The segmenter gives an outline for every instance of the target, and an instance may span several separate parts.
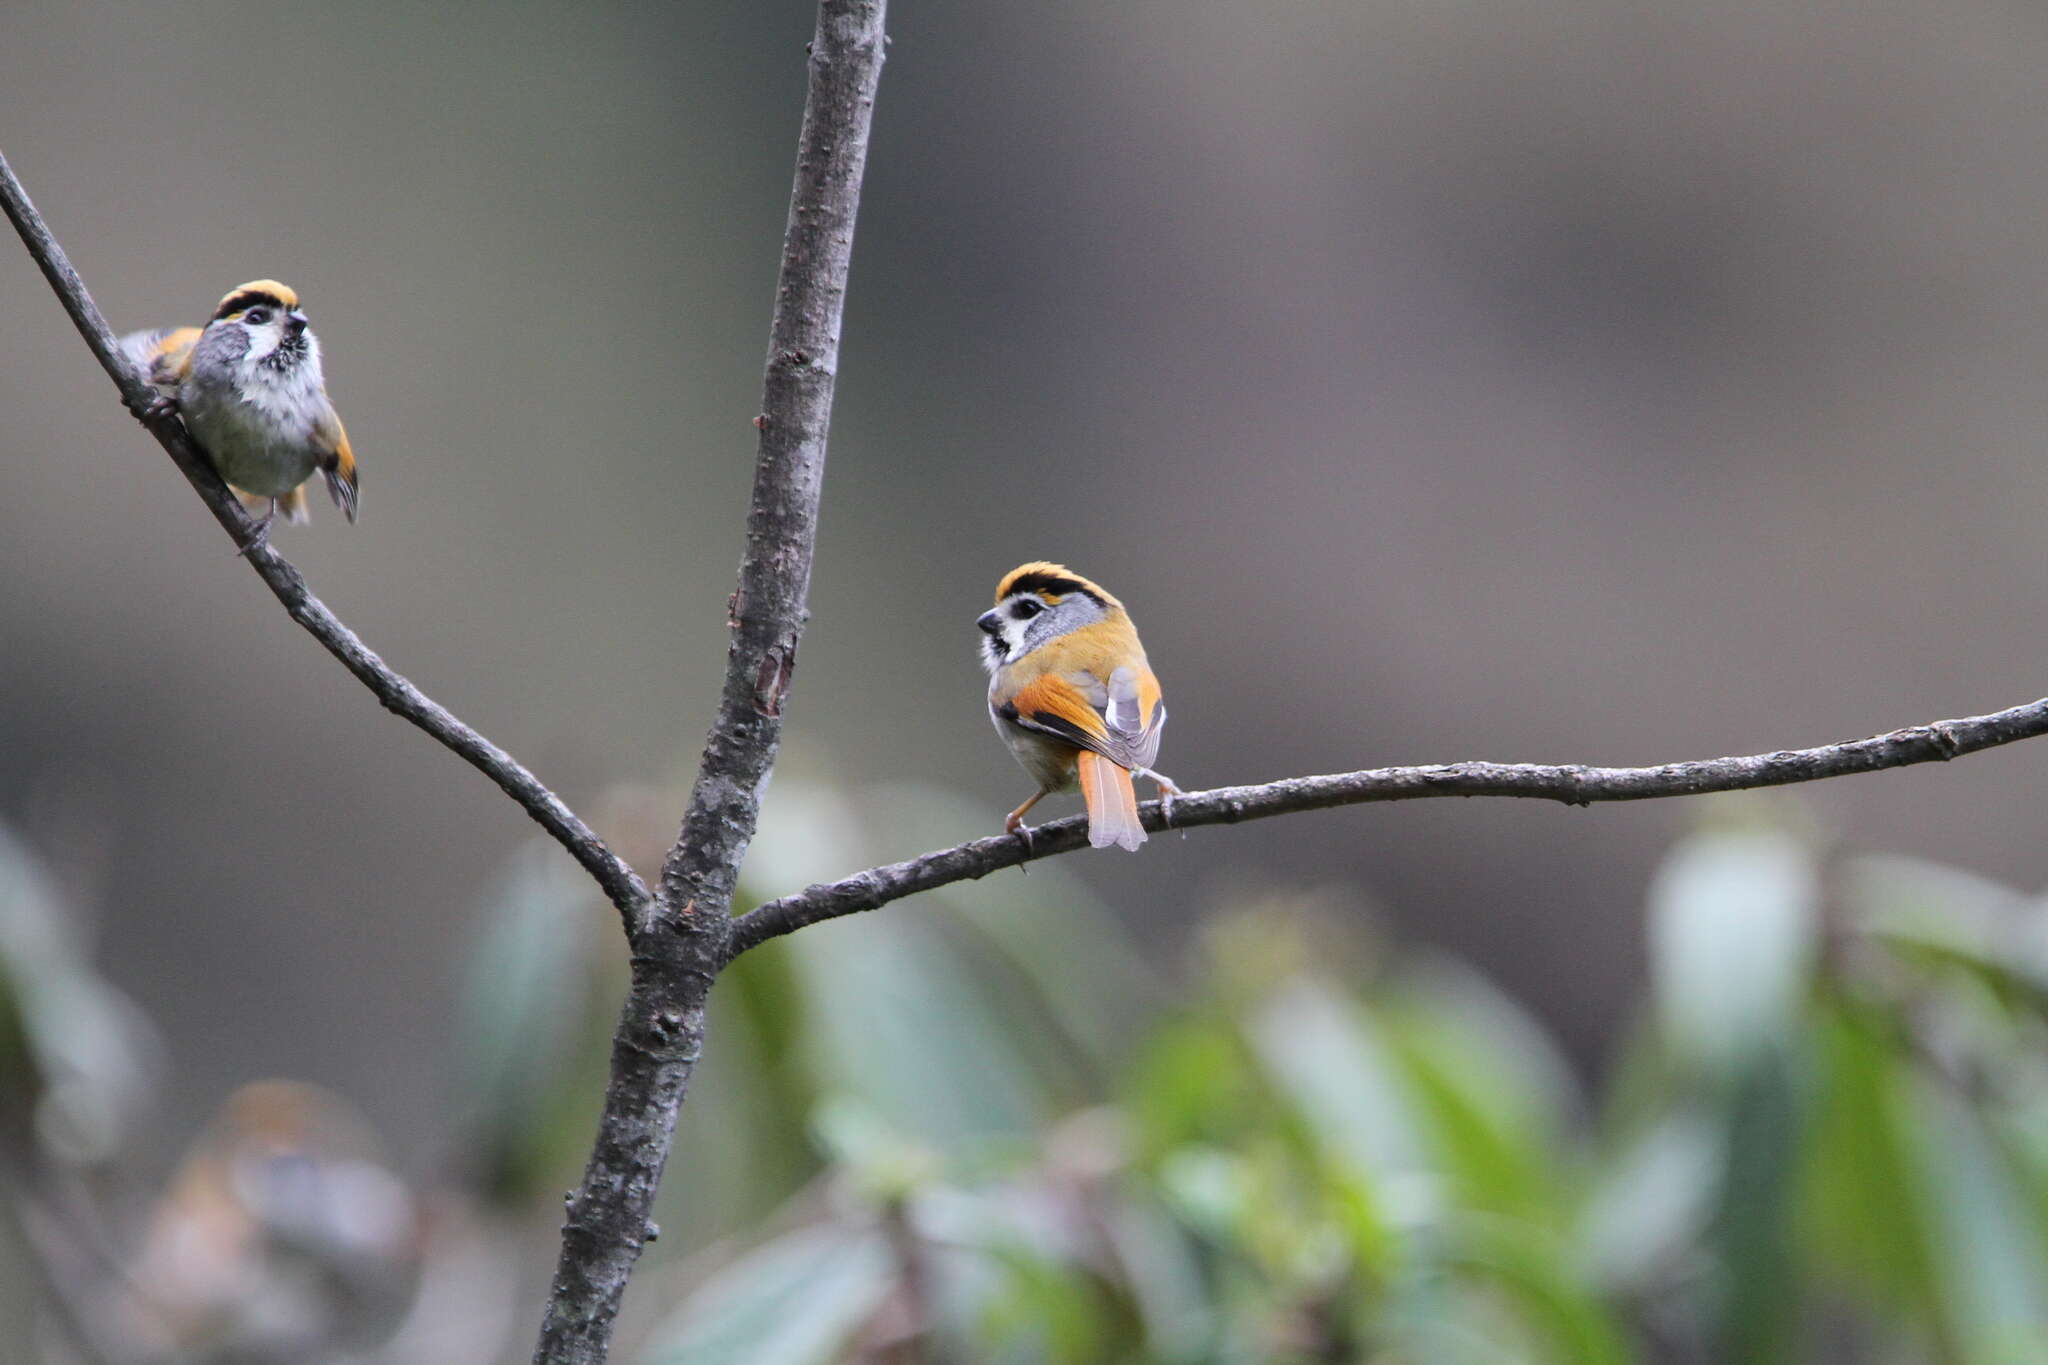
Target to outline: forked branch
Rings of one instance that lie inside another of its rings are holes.
[[[883,0],[822,0],[809,56],[807,91],[770,331],[746,549],[729,609],[730,645],[720,706],[706,742],[687,814],[663,868],[655,900],[632,933],[633,982],[614,1038],[604,1109],[583,1181],[570,1197],[550,1303],[534,1359],[538,1365],[595,1365],[605,1359],[622,1294],[651,1228],[649,1217],[672,1145],[675,1123],[704,1040],[706,1000],[717,974],[729,959],[730,901],[774,763],[804,624],[856,215],[885,45]]]

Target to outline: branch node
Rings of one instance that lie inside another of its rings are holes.
[[[754,708],[757,714],[766,717],[781,717],[783,700],[789,686],[793,669],[794,647],[785,650],[783,646],[770,646],[757,669],[754,685]]]

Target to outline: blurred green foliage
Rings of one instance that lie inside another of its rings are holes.
[[[748,955],[719,984],[707,1057],[694,1080],[653,1246],[634,1285],[620,1358],[646,1365],[822,1365],[826,1362],[1372,1362],[1376,1365],[1755,1365],[1787,1361],[2019,1365],[2048,1355],[2048,902],[1930,863],[1831,848],[1782,803],[1729,802],[1675,844],[1645,890],[1648,994],[1592,1087],[1521,1007],[1458,962],[1386,943],[1354,893],[1263,890],[1234,895],[1193,933],[1180,970],[1167,975],[1057,861],[806,931]],[[466,1138],[431,1198],[418,1303],[376,1361],[520,1359],[533,1269],[551,1256],[556,1202],[581,1163],[624,971],[615,924],[560,855],[535,848],[512,861],[491,898],[455,1040]],[[52,952],[58,908],[22,846],[0,842],[0,970],[12,1111],[74,1086],[122,1089],[137,1063],[73,1057],[49,1040],[76,1032],[59,1004],[104,995],[77,954]],[[751,886],[779,890],[921,844],[977,817],[928,790],[873,790],[855,805],[828,788],[789,783],[750,863]]]
[[[1824,849],[1788,805],[1736,802],[1675,844],[1646,890],[1649,995],[1594,1093],[1518,1006],[1456,962],[1377,944],[1353,897],[1263,893],[1223,908],[1200,931],[1178,988],[1163,985],[1079,888],[1046,868],[805,933],[740,963],[713,1028],[721,1069],[701,1083],[687,1153],[725,1141],[712,1111],[757,1096],[747,1143],[799,1143],[812,1178],[776,1215],[675,1271],[680,1299],[638,1355],[644,1363],[883,1361],[1555,1363],[1860,1361],[2003,1365],[2048,1359],[2048,903],[1927,863]],[[776,1066],[754,1073],[761,1023],[774,1020]],[[861,849],[832,850],[826,861],[851,867]]]

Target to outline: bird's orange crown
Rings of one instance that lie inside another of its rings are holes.
[[[239,285],[222,298],[212,317],[217,320],[259,304],[293,311],[299,307],[299,298],[295,291],[283,283],[268,279],[260,279]]]
[[[1100,586],[1060,564],[1047,561],[1032,561],[1013,569],[998,583],[994,600],[997,605],[1013,594],[1021,592],[1035,593],[1049,602],[1056,602],[1064,596],[1078,592],[1092,597],[1107,610],[1120,612],[1124,610],[1120,601]]]

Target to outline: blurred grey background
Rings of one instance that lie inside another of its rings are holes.
[[[2048,342],[2048,16],[2023,4],[1201,3],[897,4],[859,235],[813,600],[784,770],[853,784],[923,777],[971,802],[930,847],[996,819],[1027,787],[987,726],[971,625],[1002,570],[1045,555],[1099,578],[1131,604],[1171,698],[1164,768],[1191,788],[1374,765],[1470,758],[1638,763],[1811,744],[2018,703],[2041,693]],[[752,456],[759,373],[813,12],[809,3],[451,6],[66,3],[15,4],[0,42],[0,143],[117,327],[197,322],[235,282],[272,274],[302,291],[365,473],[363,522],[283,529],[278,543],[372,648],[587,809],[609,784],[686,771],[713,708]],[[237,1082],[277,1072],[327,1083],[361,1104],[411,1163],[446,1139],[451,992],[487,884],[530,827],[490,784],[385,712],[285,617],[118,401],[23,252],[0,258],[0,817],[20,825],[99,915],[100,960],[169,1035],[166,1152]],[[1362,887],[1401,937],[1446,944],[1507,985],[1597,1066],[1641,968],[1640,904],[1650,860],[1697,808],[1430,802],[1311,815],[1071,861],[1170,961],[1202,908],[1244,883]],[[1803,791],[1817,819],[1849,845],[1932,855],[2029,887],[2048,881],[2048,749],[2021,748]]]

